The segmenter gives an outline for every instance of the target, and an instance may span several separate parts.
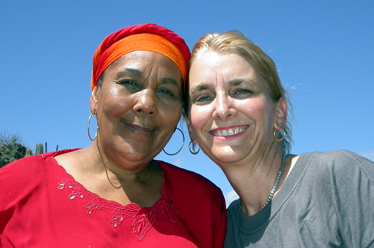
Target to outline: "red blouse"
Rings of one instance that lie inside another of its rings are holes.
[[[24,158],[7,165],[0,170],[0,247],[141,247],[176,247],[181,248],[188,247],[223,247],[226,230],[226,209],[224,200],[221,190],[205,178],[195,173],[182,169],[161,161],[156,161],[163,171],[164,179],[160,199],[150,208],[143,208],[133,203],[125,206],[113,201],[108,201],[89,191],[80,184],[57,163],[53,156],[72,151],[71,149]]]

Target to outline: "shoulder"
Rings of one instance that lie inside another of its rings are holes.
[[[6,165],[0,169],[0,181],[2,189],[0,192],[0,203],[1,201],[1,197],[21,197],[21,194],[25,196],[30,192],[35,192],[35,190],[40,190],[42,185],[44,185],[49,182],[53,178],[59,177],[66,174],[65,170],[60,166],[58,164],[54,158],[55,155],[72,151],[70,150],[63,150],[63,151],[47,153],[43,154],[26,157],[13,162]]]
[[[160,166],[163,170],[165,174],[169,175],[176,179],[184,181],[188,180],[189,181],[196,181],[196,183],[201,184],[205,184],[209,186],[217,187],[217,186],[213,184],[210,180],[199,174],[189,170],[182,168],[176,166],[166,162],[160,161],[156,161]]]
[[[314,159],[321,159],[325,161],[332,161],[336,163],[348,161],[360,163],[365,162],[363,163],[369,162],[373,163],[373,162],[353,152],[345,150],[333,150],[335,151],[321,152],[317,152],[311,153]]]
[[[39,155],[36,155],[23,158],[13,162],[6,165],[0,170],[0,174],[9,174],[13,173],[21,175],[24,174],[36,173],[39,169],[39,168],[45,161],[46,156],[44,156],[48,154],[43,154]]]
[[[240,229],[242,225],[244,216],[241,212],[240,207],[240,203],[239,199],[237,199],[230,203],[230,204],[227,209],[227,232],[226,241],[231,240],[230,242],[233,242],[234,237],[240,232],[239,228]]]
[[[316,178],[324,179],[338,183],[345,183],[349,180],[368,180],[374,182],[374,163],[368,159],[361,156],[353,152],[348,151],[344,150],[334,150],[336,151],[322,152],[317,152],[306,154],[302,154],[300,161],[303,161],[303,165],[299,164],[302,166],[306,166],[306,173]]]
[[[240,209],[239,203],[240,205],[240,203],[239,199],[235,199],[237,200],[232,201],[228,207],[227,210],[228,216],[229,214],[235,216],[238,214],[238,210]]]
[[[310,163],[313,163],[319,165],[327,166],[333,169],[347,169],[352,168],[357,169],[357,168],[370,170],[374,173],[374,163],[368,159],[361,156],[353,152],[348,151],[344,150],[334,150],[336,151],[322,152],[315,152],[310,154]]]
[[[0,180],[3,184],[3,182],[10,182],[14,181],[19,183],[23,181],[31,182],[32,181],[36,181],[37,179],[42,180],[45,170],[52,169],[54,168],[52,164],[57,164],[54,158],[55,155],[68,152],[72,150],[62,150],[64,151],[53,152],[36,155],[31,156],[23,158],[13,162],[6,165],[0,169]]]
[[[199,190],[199,192],[204,192],[211,194],[222,195],[221,190],[213,183],[210,180],[199,174],[180,167],[161,161],[156,161],[163,170],[165,179],[172,185],[178,185],[187,190],[195,190],[193,191]]]

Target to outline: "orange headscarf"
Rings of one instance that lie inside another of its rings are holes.
[[[190,52],[184,40],[179,36],[173,32],[162,27],[152,24],[146,24],[142,25],[132,26],[117,31],[106,37],[95,52],[93,59],[93,69],[91,83],[91,90],[95,87],[100,76],[108,67],[112,63],[124,55],[136,51],[152,51],[166,56],[176,64],[180,70],[184,81],[186,81],[187,67],[187,62],[190,56]]]

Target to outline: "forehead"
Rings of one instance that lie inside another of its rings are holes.
[[[176,64],[164,55],[155,52],[147,51],[135,51],[130,53],[126,54],[119,58],[116,62],[119,63],[138,63],[145,64],[152,63],[156,61],[160,64],[164,65],[168,65],[173,64],[177,68],[178,68]]]
[[[159,76],[170,77],[176,79],[179,83],[181,80],[181,73],[178,67],[175,63],[165,56],[155,52],[145,51],[136,51],[124,55],[111,64],[107,69],[109,72],[115,73],[123,71],[133,71],[135,76],[149,76],[156,71]]]
[[[239,78],[243,78],[250,79],[251,81],[260,79],[259,74],[253,65],[240,55],[233,53],[222,53],[211,51],[206,50],[198,53],[190,69],[190,84],[200,83],[225,82]]]

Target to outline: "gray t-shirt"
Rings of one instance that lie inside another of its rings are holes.
[[[330,152],[302,154],[280,190],[270,203],[261,212],[249,217],[242,214],[239,207],[239,200],[232,202],[228,209],[228,227],[225,248],[240,247],[358,247],[374,247],[374,162],[347,151],[334,151]]]

